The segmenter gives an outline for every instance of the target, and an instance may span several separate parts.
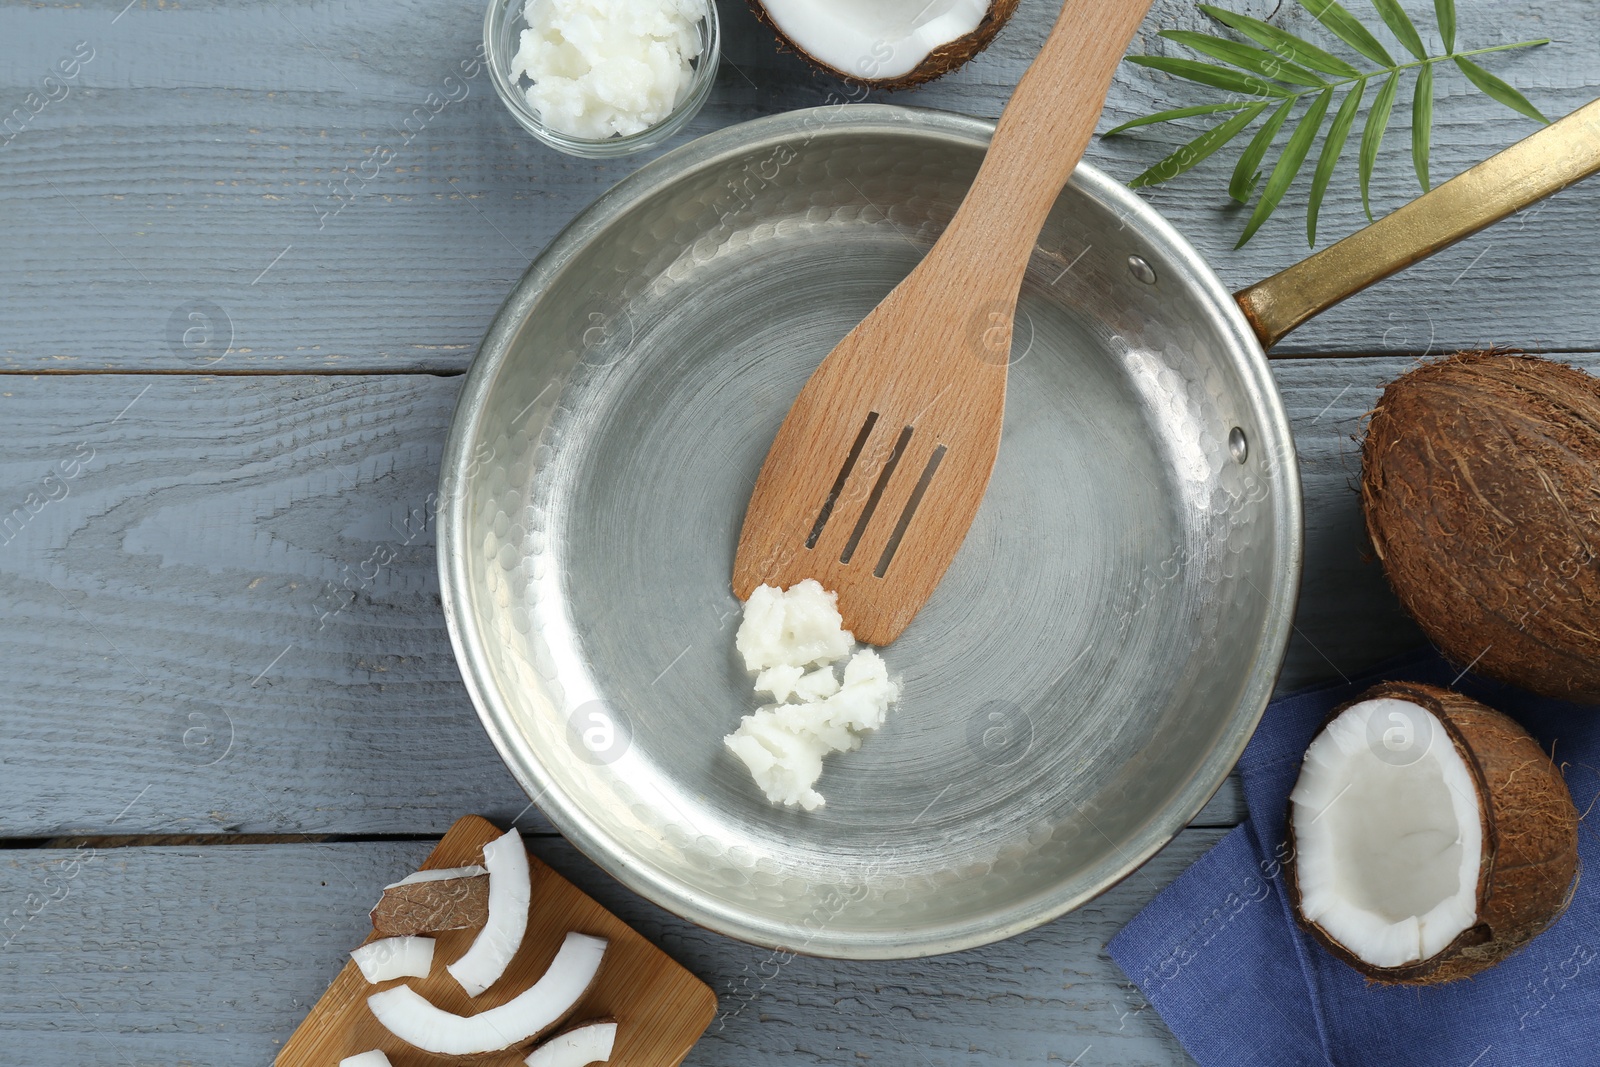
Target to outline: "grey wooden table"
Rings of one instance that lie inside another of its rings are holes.
[[[361,936],[374,887],[411,868],[457,815],[474,811],[523,827],[536,851],[717,988],[724,1008],[691,1064],[1175,1064],[1185,1053],[1103,951],[1117,928],[1241,816],[1232,782],[1161,856],[1096,903],[992,948],[910,963],[788,962],[688,925],[619,887],[563,842],[520,792],[486,741],[458,677],[443,625],[426,504],[460,377],[498,303],[531,259],[577,210],[643,160],[587,163],[546,151],[513,125],[482,75],[453,90],[444,80],[477,44],[481,6],[461,0],[192,0],[13,0],[0,8],[0,325],[0,916],[0,1062],[35,1065],[266,1064]],[[1513,344],[1596,367],[1600,341],[1599,182],[1570,190],[1329,313],[1294,336],[1274,371],[1292,417],[1305,478],[1308,568],[1283,688],[1352,671],[1418,641],[1366,554],[1354,493],[1360,420],[1382,384],[1427,352]],[[1498,57],[1493,65],[1553,116],[1600,95],[1600,26],[1586,0],[1510,4],[1460,0],[1462,36],[1480,46],[1548,35],[1550,48]],[[713,98],[686,137],[759,115],[844,99],[839,86],[780,54],[741,3],[722,0],[726,53]],[[1147,195],[1236,286],[1283,267],[1304,253],[1299,212],[1291,207],[1242,252],[1231,249],[1242,220],[1221,195],[1223,163]],[[1027,0],[993,48],[962,71],[895,101],[995,116],[1052,19],[1052,0]],[[1449,176],[1534,128],[1441,75],[1433,173]],[[1118,75],[1106,123],[1195,99],[1191,89],[1131,66]],[[1092,161],[1131,178],[1178,135],[1164,132],[1093,145]],[[1373,184],[1383,210],[1413,195],[1402,116]],[[1323,212],[1325,234],[1353,230],[1361,212],[1343,176]],[[1198,24],[1189,4],[1161,0],[1136,49],[1156,49],[1155,29]],[[369,163],[379,143],[398,148],[386,167]],[[214,329],[184,338],[198,310]],[[1276,16],[1304,32],[1303,11]],[[67,59],[76,75],[45,81]]]

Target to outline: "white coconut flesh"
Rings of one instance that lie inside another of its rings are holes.
[[[426,978],[431,970],[435,946],[433,938],[421,936],[397,936],[372,941],[352,951],[350,955],[369,984],[405,977]]]
[[[613,1049],[617,1030],[617,1023],[613,1021],[598,1021],[579,1026],[553,1037],[535,1049],[524,1061],[527,1067],[584,1067],[589,1064],[608,1061]]]
[[[1439,720],[1424,708],[1406,701],[1384,698],[1357,703],[1335,718],[1308,748],[1299,780],[1291,796],[1301,914],[1357,957],[1375,967],[1395,967],[1430,958],[1446,948],[1476,921],[1478,884],[1483,851],[1483,828],[1475,779]]]
[[[392,1067],[392,1063],[382,1050],[371,1050],[344,1058],[339,1061],[338,1067]]]
[[[471,865],[461,867],[420,870],[384,887],[387,890],[400,886],[427,882],[476,877],[488,873],[483,866]]]
[[[842,73],[866,80],[893,79],[914,71],[934,50],[969,34],[977,28],[991,5],[985,0],[761,0],[770,19],[791,42],[822,63]]]
[[[367,1003],[377,1021],[395,1036],[420,1049],[441,1055],[464,1056],[496,1051],[528,1041],[567,1015],[591,985],[601,965],[608,941],[579,933],[569,933],[548,969],[535,984],[507,1003],[471,1016],[460,1016],[437,1007],[406,984],[368,996]]]
[[[513,829],[484,846],[484,865],[489,875],[488,912],[485,924],[466,953],[447,968],[469,996],[476,997],[500,978],[521,945],[526,931],[531,893],[530,872],[526,850],[517,831]]]

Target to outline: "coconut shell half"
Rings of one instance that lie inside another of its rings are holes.
[[[892,91],[906,89],[931,81],[964,65],[987,47],[1016,10],[1019,0],[992,0],[979,24],[969,33],[933,48],[913,69],[897,77],[877,78],[865,76],[858,70],[844,70],[819,58],[794,41],[777,23],[760,0],[746,0],[758,20],[775,34],[780,50],[798,55],[814,68],[856,86]]]
[[[1600,379],[1564,364],[1518,353],[1464,353],[1422,366],[1389,384],[1371,415],[1362,452],[1362,501],[1368,533],[1399,601],[1441,651],[1456,664],[1551,697],[1593,703],[1600,701]]]
[[[1442,983],[1474,975],[1512,954],[1552,924],[1566,909],[1578,868],[1577,839],[1578,815],[1560,771],[1534,738],[1508,717],[1452,690],[1416,683],[1386,682],[1334,710],[1330,722],[1358,702],[1388,698],[1409,702],[1430,711],[1440,723],[1477,784],[1483,835],[1475,922],[1443,950],[1428,958],[1397,967],[1373,967],[1303,916],[1292,807],[1288,824],[1290,860],[1285,866],[1285,877],[1297,917],[1313,937],[1334,955],[1376,982],[1427,985]]]

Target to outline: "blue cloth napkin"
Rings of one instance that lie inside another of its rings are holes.
[[[1591,825],[1580,824],[1580,884],[1567,914],[1519,953],[1471,979],[1425,988],[1371,985],[1297,927],[1281,870],[1287,802],[1305,750],[1329,711],[1379,680],[1411,680],[1450,686],[1516,718],[1558,759],[1580,814],[1600,795],[1600,709],[1554,701],[1458,672],[1430,651],[1391,662],[1366,678],[1279,698],[1270,705],[1239,763],[1249,817],[1149,904],[1109,945],[1110,954],[1202,1067],[1364,1067],[1390,1064],[1423,1067],[1594,1067],[1600,1064],[1600,844]]]

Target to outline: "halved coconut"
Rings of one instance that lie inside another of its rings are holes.
[[[748,0],[757,17],[777,34],[781,47],[794,52],[819,69],[859,85],[893,90],[911,87],[958,68],[986,48],[1017,7],[1018,0]]]
[[[1467,976],[1493,965],[1548,927],[1565,909],[1577,867],[1577,814],[1561,774],[1536,741],[1509,718],[1453,691],[1415,683],[1383,683],[1338,709],[1309,746],[1291,800],[1288,831],[1292,857],[1285,870],[1292,900],[1312,935],[1338,957],[1375,981],[1431,985]]]

